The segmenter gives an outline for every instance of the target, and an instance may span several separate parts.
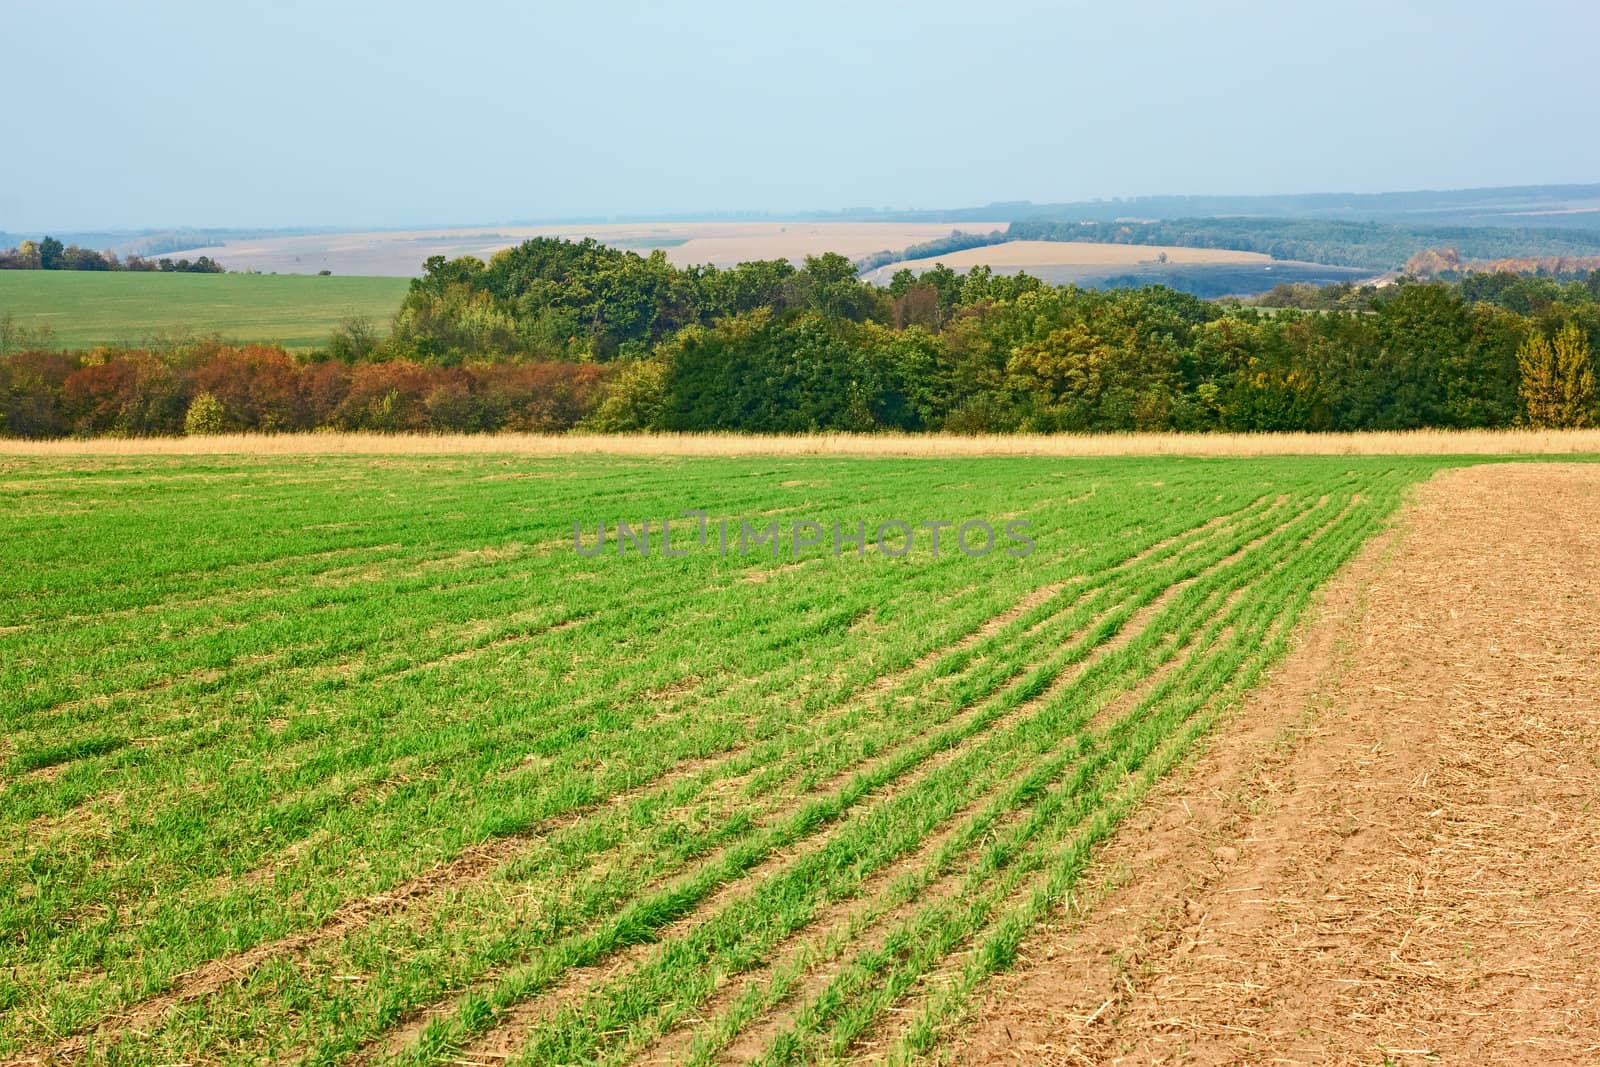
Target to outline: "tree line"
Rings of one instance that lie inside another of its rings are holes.
[[[328,429],[353,431],[554,432],[569,429],[595,408],[609,369],[597,364],[533,363],[482,363],[448,368],[399,360],[354,365],[331,359],[303,360],[273,345],[234,346],[206,342],[166,351],[116,349],[74,353],[31,348],[0,357],[0,432],[13,437],[206,435],[233,432],[289,432]]]
[[[195,259],[162,257],[151,259],[132,252],[123,260],[111,251],[98,251],[64,243],[46,235],[41,241],[23,240],[16,247],[0,250],[0,269],[30,270],[108,271],[210,273],[224,273],[224,268],[210,257],[202,255]]]
[[[987,233],[971,233],[954,229],[949,236],[911,245],[899,251],[886,250],[869,254],[855,260],[858,272],[865,273],[879,267],[898,262],[932,258],[973,248],[990,246],[1003,243],[1013,239],[1005,230],[993,230]]]
[[[1517,228],[1467,225],[1427,226],[1325,219],[1198,217],[1147,221],[1078,221],[1044,218],[1022,219],[1009,224],[1007,240],[1079,241],[1141,245],[1168,245],[1256,252],[1276,258],[1387,271],[1400,269],[1411,257],[1427,249],[1448,247],[1466,259],[1491,261],[1527,257],[1576,257],[1600,255],[1600,231],[1571,228]]]
[[[317,352],[298,357],[272,347],[200,344],[159,351],[106,349],[68,354],[10,328],[0,336],[0,432],[23,436],[341,429],[437,431],[521,430],[811,432],[817,431],[1008,432],[1363,430],[1593,425],[1597,419],[1592,340],[1600,333],[1600,271],[1571,282],[1500,275],[1372,287],[1288,287],[1251,305],[1208,302],[1161,286],[1096,292],[976,269],[900,270],[886,288],[863,283],[840,255],[689,269],[596,244],[540,238],[482,260],[430,258],[387,330],[364,320],[349,321]]]
[[[1418,278],[1457,278],[1472,274],[1492,275],[1499,274],[1524,275],[1562,279],[1573,279],[1600,269],[1600,255],[1529,255],[1492,259],[1464,258],[1458,249],[1452,248],[1425,249],[1408,259],[1404,267],[1405,273]]]

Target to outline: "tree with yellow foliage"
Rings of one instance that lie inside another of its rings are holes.
[[[1583,330],[1570,320],[1557,333],[1553,344],[1539,332],[1528,337],[1518,349],[1517,358],[1520,374],[1520,391],[1528,424],[1536,428],[1580,428],[1594,425],[1596,402],[1596,383],[1588,340]]]

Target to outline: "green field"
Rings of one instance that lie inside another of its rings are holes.
[[[276,342],[293,349],[324,345],[332,328],[352,314],[366,315],[383,327],[397,309],[409,283],[405,278],[275,275],[65,271],[0,271],[0,315],[11,313],[20,324],[33,328],[48,324],[58,345],[72,349],[100,345],[135,345],[187,335],[219,335],[228,342]]]
[[[871,1047],[910,1057],[938,1052],[982,985],[1073,887],[1093,849],[1280,654],[1314,591],[1442,460],[1381,457],[1238,459],[533,458],[488,456],[6,458],[0,467],[0,1059],[39,1053],[101,1063],[588,1063],[836,1060]],[[1034,552],[969,557],[922,532],[906,556],[832,554],[831,522],[1029,521]],[[721,556],[717,519],[824,525],[821,547]],[[655,555],[575,552],[572,526],[652,520]],[[659,519],[695,507],[711,513],[706,546],[692,516],[672,525],[681,558],[659,554]]]

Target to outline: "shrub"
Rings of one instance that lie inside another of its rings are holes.
[[[225,413],[223,405],[210,392],[200,392],[191,399],[184,421],[184,428],[186,436],[210,436],[222,433],[224,429]]]
[[[471,378],[453,375],[433,387],[424,400],[429,428],[443,432],[471,433],[494,429],[484,403],[473,391]]]
[[[123,352],[88,364],[69,374],[63,385],[64,402],[75,434],[84,435],[134,436],[179,435],[188,405],[188,386],[177,371],[146,351]]]
[[[331,418],[332,424],[341,429],[387,432],[422,431],[428,426],[424,401],[429,384],[422,368],[406,359],[388,362],[359,365],[351,370],[348,391]]]
[[[584,420],[583,428],[596,432],[609,433],[646,431],[660,428],[666,401],[666,364],[660,360],[637,360],[620,365],[606,386],[593,412]]]
[[[964,435],[978,435],[992,433],[1009,432],[1016,428],[1015,416],[991,394],[982,393],[965,399],[945,418],[942,429],[946,432]]]
[[[196,371],[197,389],[213,395],[224,409],[224,424],[227,429],[278,431],[309,429],[312,423],[301,380],[301,365],[282,348],[252,344],[242,349],[223,348]]]
[[[24,351],[0,358],[0,434],[13,437],[36,438],[60,437],[70,432],[71,427],[64,409],[63,388],[65,379],[80,366],[77,358],[61,352]]]
[[[608,368],[597,365],[560,362],[542,362],[522,364],[483,364],[470,367],[490,427],[522,432],[554,432],[570,429],[591,412],[599,400]]]
[[[327,427],[333,425],[337,412],[350,391],[351,375],[349,367],[337,362],[320,362],[305,367],[302,373],[302,382],[308,419],[315,427]]]

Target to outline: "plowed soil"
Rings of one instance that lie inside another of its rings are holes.
[[[1067,915],[1030,944],[1017,970],[998,982],[954,1052],[965,1063],[1600,1063],[1600,466],[1538,463],[1446,471],[1424,486],[1397,526],[1338,577],[1298,648],[1184,775],[1170,781],[1106,851]]]

